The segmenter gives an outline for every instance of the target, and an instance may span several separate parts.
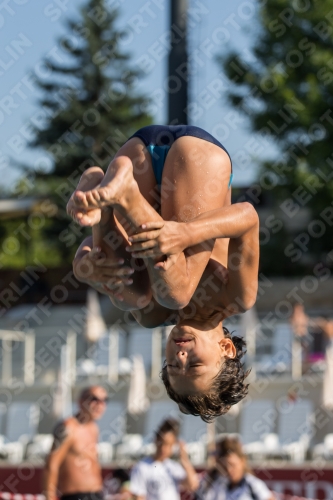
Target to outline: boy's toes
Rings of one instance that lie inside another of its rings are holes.
[[[83,192],[79,190],[78,190],[73,193],[73,199],[74,203],[78,206],[85,207],[87,206],[86,193]]]
[[[100,198],[98,191],[99,190],[93,189],[95,190],[90,191],[88,196],[88,203],[90,203],[96,206],[97,205],[99,204]]]
[[[112,195],[112,190],[108,187],[103,187],[98,189],[98,194],[100,202],[101,203],[104,205],[106,204],[110,204],[114,201],[114,197]]]
[[[73,202],[72,197],[68,202],[66,207],[66,211],[69,216],[73,218],[75,218],[75,214],[76,210],[75,204]]]
[[[99,209],[93,209],[95,210],[90,210],[86,213],[82,213],[82,214],[77,220],[78,223],[83,226],[93,226],[99,223],[101,219],[101,210]]]

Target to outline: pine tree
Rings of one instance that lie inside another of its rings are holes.
[[[259,27],[255,27],[258,33],[252,49],[246,50],[241,54],[234,51],[220,60],[231,85],[228,97],[231,104],[247,116],[254,132],[255,153],[264,158],[267,147],[272,141],[279,151],[275,159],[262,161],[259,185],[259,190],[274,195],[277,216],[292,218],[305,207],[310,210],[311,218],[303,226],[299,225],[287,239],[281,238],[281,233],[271,234],[270,245],[276,249],[275,256],[281,255],[285,263],[283,273],[312,271],[316,262],[321,261],[330,266],[333,262],[328,253],[332,250],[333,200],[333,157],[332,153],[333,135],[333,60],[333,0],[269,0],[259,3]],[[250,160],[251,152],[239,147],[244,161]],[[274,272],[274,265],[268,263],[267,272]]]
[[[73,191],[82,172],[91,165],[97,165],[105,169],[115,153],[119,148],[135,130],[152,122],[146,111],[150,101],[135,89],[141,75],[131,67],[129,55],[122,51],[120,44],[124,32],[117,28],[118,12],[109,8],[104,0],[90,0],[81,8],[78,20],[67,20],[68,36],[61,37],[58,50],[44,62],[50,76],[45,78],[37,78],[36,83],[42,94],[39,103],[47,117],[42,129],[35,127],[35,139],[30,143],[31,147],[45,150],[51,161],[51,168],[45,171],[42,168],[34,174],[34,191],[51,196],[58,207],[58,214],[47,220],[43,229],[44,235],[56,251],[60,252],[61,258],[69,261],[84,235],[68,219],[65,212],[66,202]],[[40,164],[43,165],[45,159],[41,158]]]

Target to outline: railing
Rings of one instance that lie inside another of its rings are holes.
[[[57,381],[60,372],[70,385],[75,385],[79,378],[84,378],[83,374],[78,373],[78,369],[84,360],[93,360],[98,349],[105,352],[103,362],[105,369],[102,376],[115,385],[119,378],[120,336],[124,333],[115,328],[107,329],[102,345],[90,343],[84,340],[82,332],[77,332],[72,329],[65,332],[56,327],[46,327],[37,332],[32,330],[26,331],[0,330],[1,353],[0,374],[0,385],[10,387],[18,381],[23,382],[25,386],[42,385],[49,385]],[[157,328],[152,331],[151,352],[151,363],[149,377],[153,380],[158,380],[162,365],[162,341],[165,328]],[[22,343],[24,351],[23,362],[15,361],[16,352],[13,348],[16,342]],[[89,375],[98,377],[98,366],[92,364],[93,370]],[[18,375],[14,373],[18,368],[22,372]]]
[[[99,344],[92,344],[84,339],[84,332],[78,328],[70,328],[64,331],[57,327],[46,327],[36,330],[22,331],[0,330],[1,353],[2,363],[0,370],[0,386],[11,386],[14,380],[21,380],[26,386],[41,385],[47,385],[56,381],[60,370],[64,372],[70,372],[71,383],[75,384],[78,379],[78,367],[83,360],[93,360]],[[276,348],[272,355],[266,355],[268,362],[263,362],[264,356],[259,361],[256,353],[254,340],[251,336],[247,339],[248,345],[247,364],[252,370],[249,382],[272,375],[275,380],[281,377],[299,380],[302,376],[302,348],[300,343],[290,337],[283,347]],[[110,383],[117,384],[119,377],[119,360],[123,335],[127,337],[128,333],[116,327],[107,330],[102,348],[104,352],[103,357],[104,376]],[[150,353],[148,357],[150,361],[146,367],[148,377],[154,381],[158,381],[162,365],[163,357],[162,348],[164,339],[168,332],[166,328],[154,328],[149,334],[151,338],[149,345]],[[14,375],[16,366],[13,345],[18,342],[22,344],[24,350],[23,359],[23,367],[21,360],[22,372],[18,377]],[[91,363],[92,368],[91,377],[99,377],[97,367]],[[61,362],[61,348],[65,353]],[[84,377],[83,371],[81,371],[81,382]],[[44,344],[40,346],[42,336]],[[285,330],[287,325],[280,325]],[[257,338],[257,345],[262,346]],[[236,324],[236,332],[240,328]],[[89,372],[85,378],[89,379]],[[276,337],[280,334],[277,330]]]

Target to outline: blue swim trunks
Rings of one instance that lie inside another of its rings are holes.
[[[157,125],[152,125],[141,128],[131,136],[128,140],[134,137],[137,137],[142,140],[150,154],[152,159],[152,166],[158,186],[162,184],[162,175],[165,161],[169,150],[173,143],[179,138],[185,136],[190,136],[198,138],[214,144],[224,150],[228,155],[231,161],[230,155],[220,142],[216,140],[213,136],[204,130],[196,126],[182,125],[169,126]],[[228,188],[230,188],[234,174],[231,172]]]

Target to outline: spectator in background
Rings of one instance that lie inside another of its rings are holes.
[[[195,496],[196,500],[273,500],[274,497],[263,481],[257,478],[251,473],[240,443],[237,439],[231,438],[226,438],[216,444],[216,467],[207,473],[200,482],[200,486]]]
[[[155,437],[156,450],[154,455],[139,462],[132,470],[130,488],[135,500],[180,500],[180,494],[179,492],[181,488],[192,491],[196,490],[199,484],[197,475],[190,461],[185,449],[185,444],[178,441],[179,431],[179,424],[177,420],[171,419],[166,419],[160,426],[156,432]],[[177,442],[179,443],[180,457],[180,464],[170,458]]]
[[[107,496],[108,500],[133,500],[133,496],[130,490],[130,476],[128,472],[124,469],[115,469],[112,474],[112,479],[106,485],[107,492]]]
[[[295,337],[299,338],[306,337],[308,333],[309,321],[309,317],[305,312],[303,304],[299,303],[295,303],[293,307],[293,311],[290,320],[291,326],[293,330]]]
[[[307,360],[311,362],[321,357],[325,358],[324,394],[324,405],[328,407],[333,407],[333,392],[331,389],[333,382],[333,320],[327,317],[309,317],[306,313],[303,304],[297,303],[294,305],[292,314],[290,318],[290,323],[294,334],[294,338],[298,340],[301,344],[304,352],[303,354],[307,353]],[[319,336],[320,342],[314,340]],[[319,347],[314,345],[320,343]],[[311,343],[312,348],[310,353]]]
[[[107,398],[107,394],[104,388],[99,386],[93,386],[82,390],[79,400],[79,413],[59,423],[54,430],[54,442],[46,463],[44,474],[46,500],[83,500],[103,500],[103,486],[101,468],[98,462],[97,448],[98,438],[98,428],[95,422],[104,414]]]
[[[324,333],[326,338],[325,357],[325,369],[323,383],[323,403],[324,407],[333,410],[333,389],[332,391],[333,383],[333,320],[328,318],[320,318],[320,322],[319,325],[322,329]]]

